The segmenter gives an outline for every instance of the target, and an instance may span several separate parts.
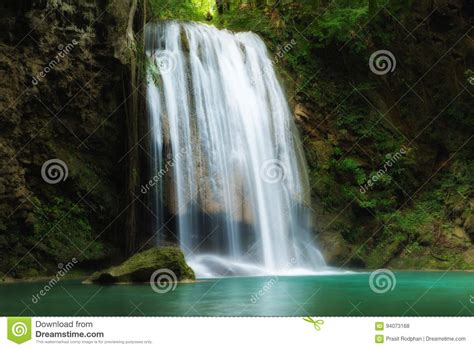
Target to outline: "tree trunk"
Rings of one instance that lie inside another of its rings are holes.
[[[222,0],[216,0],[216,7],[217,5],[218,14],[222,15],[224,12],[224,1]]]
[[[136,196],[138,192],[139,178],[139,156],[137,144],[138,140],[138,88],[139,84],[137,64],[137,59],[136,42],[134,36],[134,21],[138,0],[133,0],[130,9],[126,34],[127,36],[128,49],[130,54],[130,83],[126,98],[128,97],[127,102],[126,129],[127,127],[127,160],[126,165],[127,171],[125,201],[126,208],[125,227],[125,251],[126,255],[130,255],[135,251],[137,234],[137,221]]]
[[[222,15],[223,14],[227,11],[227,12],[230,11],[230,0],[216,0],[216,4],[218,12],[218,14]]]

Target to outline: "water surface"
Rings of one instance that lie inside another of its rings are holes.
[[[448,315],[453,316],[472,316],[474,311],[474,274],[462,272],[395,272],[396,282],[394,290],[379,294],[372,291],[369,284],[369,273],[362,273],[310,276],[298,276],[240,277],[200,280],[196,283],[178,284],[175,289],[163,294],[154,292],[149,284],[135,285],[115,285],[111,286],[85,285],[78,281],[64,281],[57,284],[43,297],[36,303],[32,303],[32,296],[38,293],[48,283],[44,282],[0,284],[0,315],[67,316],[73,315],[84,316],[90,315],[95,316],[232,316],[303,316],[307,315],[336,316],[418,316]]]

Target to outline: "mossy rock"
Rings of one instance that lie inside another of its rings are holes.
[[[194,272],[187,264],[184,255],[180,249],[175,247],[155,247],[134,255],[120,265],[101,271],[95,273],[84,282],[87,283],[97,283],[101,284],[120,283],[134,283],[149,282],[152,275],[155,271],[162,269],[167,269],[176,275],[176,281],[193,280],[196,278]]]
[[[371,252],[366,259],[368,269],[374,269],[383,267],[387,265],[400,251],[403,245],[401,240],[396,240],[383,244],[381,244],[371,251]]]

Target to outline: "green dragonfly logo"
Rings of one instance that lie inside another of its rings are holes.
[[[324,321],[320,319],[316,320],[315,320],[309,316],[302,319],[307,322],[312,323],[316,331],[322,330],[321,329],[321,325],[325,324],[324,323]]]

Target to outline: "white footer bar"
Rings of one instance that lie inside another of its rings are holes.
[[[20,343],[22,348],[35,347],[54,347],[59,348],[79,346],[89,348],[114,347],[132,345],[136,348],[226,348],[306,348],[336,348],[340,347],[361,348],[420,348],[474,348],[473,317],[333,317],[287,318],[270,318],[174,317],[1,317],[0,322],[0,344],[2,348],[17,347]]]

